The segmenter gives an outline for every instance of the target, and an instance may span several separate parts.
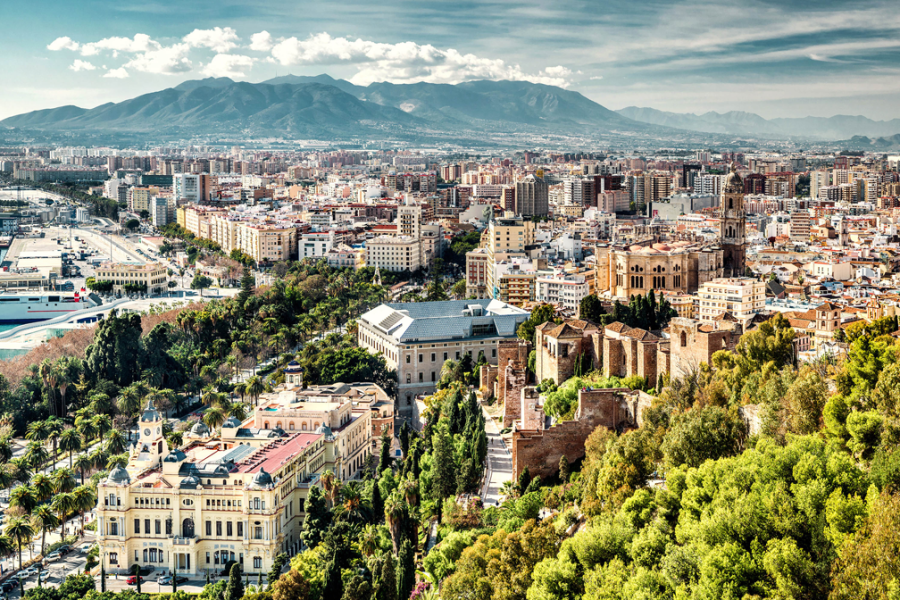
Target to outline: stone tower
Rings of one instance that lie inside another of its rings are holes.
[[[720,213],[720,242],[723,249],[724,277],[739,277],[744,275],[746,257],[745,227],[746,219],[744,203],[743,183],[741,178],[736,171],[736,164],[732,163],[730,172],[726,177],[721,198]]]

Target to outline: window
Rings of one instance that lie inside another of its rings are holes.
[[[411,357],[410,355],[406,355],[406,363],[409,364],[411,363]]]
[[[491,352],[492,352],[492,358],[496,358],[497,352],[496,348],[493,348]]]
[[[419,382],[423,382],[424,381],[423,376],[424,375],[423,372],[419,372]]]
[[[421,354],[418,355],[418,360],[420,363],[423,362],[423,355]]]
[[[118,523],[117,521],[113,521],[110,525],[110,534],[111,536],[115,536],[119,535],[118,532]]]
[[[110,553],[109,554],[109,560],[110,564],[118,564],[117,554],[118,553],[112,552]]]
[[[445,352],[443,354],[443,359],[445,362],[448,358],[448,354],[449,353]]]
[[[210,552],[206,552],[206,564],[210,564]]]
[[[155,533],[156,535],[160,535],[162,533],[161,528],[161,521],[156,519],[155,524]]]
[[[261,557],[254,557],[253,560],[253,567],[256,569],[261,569],[262,567],[262,561]]]
[[[687,339],[686,332],[682,331],[680,335],[680,346],[682,347],[686,347],[687,345]]]
[[[205,522],[206,536],[211,536],[212,534],[212,522],[208,520]]]
[[[239,537],[243,537],[243,522],[239,521],[237,523],[237,536]]]
[[[260,540],[263,539],[263,529],[261,526],[257,526],[255,527],[254,528],[254,539]]]
[[[222,522],[217,520],[216,525],[216,536],[221,536],[222,534]]]
[[[167,519],[166,524],[166,535],[167,535],[171,536],[172,532],[172,523],[171,519]]]
[[[431,373],[431,380],[432,382],[436,382],[436,373],[437,372],[433,371]]]
[[[431,362],[435,362],[436,360],[436,355],[437,354],[433,353],[431,355]]]
[[[134,523],[134,533],[139,535],[140,531],[140,520],[135,518]]]
[[[226,534],[229,538],[233,536],[233,525],[231,521],[228,521],[226,527]]]

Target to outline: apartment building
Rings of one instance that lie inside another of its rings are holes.
[[[535,299],[535,292],[537,272],[537,265],[528,258],[518,257],[514,257],[501,260],[493,265],[493,286],[488,289],[489,297],[516,306],[522,306]]]
[[[702,284],[697,292],[698,300],[698,309],[696,318],[702,321],[712,321],[719,317],[726,311],[742,322],[746,322],[765,308],[765,283],[754,279],[746,278],[719,278]]]
[[[357,336],[359,346],[373,353],[384,356],[388,367],[398,372],[398,410],[402,416],[416,417],[414,400],[417,395],[434,393],[441,369],[446,359],[459,360],[466,354],[470,354],[474,362],[482,352],[490,364],[497,365],[497,343],[503,339],[515,339],[518,326],[530,316],[528,311],[496,300],[483,299],[439,302],[383,304],[360,316]]]
[[[241,223],[237,226],[236,233],[235,247],[249,256],[256,262],[275,262],[289,260],[297,256],[297,230],[293,227],[269,224]]]
[[[298,246],[298,261],[305,258],[316,259],[326,257],[331,250],[335,245],[335,236],[334,232],[312,232],[299,235]]]
[[[537,277],[535,281],[535,292],[534,301],[554,304],[572,310],[578,311],[582,299],[590,293],[589,284],[585,276],[560,275],[547,277]]]
[[[160,263],[152,263],[142,264],[106,262],[97,267],[94,277],[96,281],[101,282],[107,281],[112,282],[114,291],[124,291],[125,284],[143,285],[148,293],[161,293],[167,289],[167,271],[165,265]]]
[[[128,190],[127,203],[129,211],[139,213],[146,210],[150,212],[151,199],[160,193],[159,187],[154,186],[149,186],[145,187],[133,187]]]
[[[493,266],[489,261],[488,252],[486,248],[477,248],[466,253],[466,293],[467,297],[483,298],[487,296],[488,275],[487,270]]]
[[[521,216],[529,218],[533,216],[547,216],[549,213],[549,186],[542,176],[529,175],[516,183],[515,199],[516,213]]]
[[[406,271],[415,271],[423,267],[422,261],[421,240],[407,236],[392,236],[382,235],[366,241],[366,265],[395,272]]]

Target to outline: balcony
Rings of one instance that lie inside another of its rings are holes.
[[[173,545],[186,546],[191,544],[197,540],[196,536],[192,537],[174,536],[172,540]]]

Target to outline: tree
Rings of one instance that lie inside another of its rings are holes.
[[[190,285],[190,288],[196,290],[200,290],[201,298],[203,295],[203,289],[211,287],[213,282],[212,279],[198,272],[195,276]]]
[[[386,428],[382,433],[381,440],[381,448],[378,472],[379,474],[391,466],[391,452],[392,438]]]
[[[593,293],[582,298],[579,307],[579,318],[598,324],[602,323],[602,318],[606,313],[599,298]]]
[[[536,327],[546,322],[553,320],[555,314],[555,310],[553,306],[549,304],[542,304],[533,310],[530,317],[520,325],[517,331],[517,336],[521,339],[527,340],[534,343],[534,336]]]
[[[455,493],[457,483],[456,470],[452,441],[446,422],[441,421],[433,435],[433,455],[432,486],[431,495],[438,504]]]
[[[117,309],[113,309],[98,325],[94,334],[93,342],[86,350],[85,365],[93,380],[107,380],[121,386],[129,385],[138,378],[141,370],[140,366],[143,359],[141,316],[136,313],[118,313]]]
[[[409,598],[415,584],[416,577],[415,566],[415,561],[413,549],[408,539],[405,539],[401,545],[398,557],[397,580],[398,591],[397,597],[401,599],[405,599]]]
[[[234,563],[231,568],[229,575],[229,580],[225,590],[224,600],[240,600],[244,594],[244,586],[241,577],[241,569],[240,564]]]
[[[697,467],[708,459],[715,459],[725,456],[730,456],[738,452],[746,433],[746,428],[741,418],[733,412],[716,406],[701,408],[695,408],[675,416],[661,446],[665,462],[670,468],[682,465]]]
[[[58,524],[58,520],[49,505],[44,504],[37,507],[32,514],[32,523],[35,529],[41,532],[41,554],[45,554],[46,543],[46,533],[53,530]]]
[[[59,445],[60,450],[69,454],[70,469],[73,465],[73,456],[74,452],[81,450],[83,446],[83,442],[82,437],[78,430],[73,427],[62,432],[60,436]]]
[[[140,221],[136,219],[130,219],[126,221],[125,226],[128,229],[133,232],[140,227]]]
[[[268,584],[271,586],[278,580],[281,575],[281,572],[284,566],[289,563],[289,558],[287,554],[282,552],[275,556],[272,566],[268,574],[267,579]]]
[[[18,550],[19,562],[19,568],[22,569],[22,548],[31,541],[35,533],[33,526],[23,517],[13,517],[8,522],[5,529],[5,535],[14,540]]]
[[[238,295],[237,298],[238,303],[242,306],[246,303],[247,300],[253,296],[254,292],[255,280],[249,268],[245,266],[242,271],[242,276],[240,280],[240,284],[241,290]]]
[[[332,515],[321,489],[317,486],[313,486],[310,490],[306,505],[306,516],[300,538],[306,546],[310,548],[314,548],[321,542],[322,538],[332,519]]]
[[[272,596],[273,600],[307,600],[311,598],[311,589],[309,583],[297,569],[292,568],[290,571],[270,585],[272,586]]]
[[[569,474],[570,470],[569,463],[565,455],[563,454],[560,459],[559,464],[559,479],[564,483],[568,482]]]
[[[381,568],[378,574],[375,587],[375,600],[399,600],[396,576],[396,570],[393,555],[389,552],[384,554],[381,564]]]

